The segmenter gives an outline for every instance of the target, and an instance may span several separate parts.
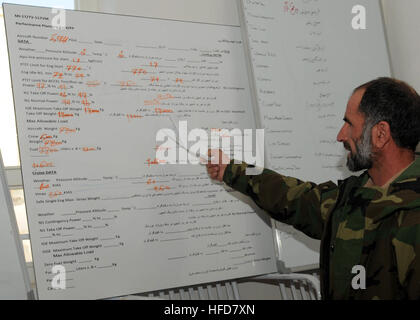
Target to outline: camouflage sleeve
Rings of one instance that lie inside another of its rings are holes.
[[[227,185],[240,192],[251,197],[256,204],[263,209],[273,218],[287,224],[291,225],[313,238],[321,239],[322,233],[329,209],[335,204],[338,193],[338,188],[333,182],[328,182],[318,185],[311,182],[304,182],[295,178],[283,176],[269,169],[264,169],[260,175],[246,175],[246,169],[249,165],[245,163],[237,164],[232,160],[225,170],[223,180]]]
[[[415,208],[417,209],[404,212],[404,216],[399,221],[401,224],[392,242],[394,248],[397,265],[398,279],[404,293],[404,299],[420,300],[420,208]]]

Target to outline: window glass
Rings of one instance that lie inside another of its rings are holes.
[[[17,222],[20,235],[21,234],[28,234],[28,228],[26,212],[23,189],[14,189],[16,190],[11,190],[11,195],[14,207]]]
[[[32,256],[30,242],[29,240],[23,240],[23,246],[25,258],[26,263],[27,262],[32,262]]]

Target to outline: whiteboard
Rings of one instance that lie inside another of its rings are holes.
[[[389,61],[379,1],[363,0],[336,1],[332,0],[305,0],[283,1],[274,0],[256,1],[243,0],[238,2],[244,39],[247,49],[251,83],[253,89],[258,121],[265,132],[266,166],[284,175],[318,183],[330,180],[335,182],[350,175],[345,165],[346,157],[343,146],[335,140],[341,127],[348,99],[353,89],[360,85],[377,77],[390,75]],[[285,262],[285,266],[296,270],[315,265],[319,262],[319,241],[315,241],[288,226],[279,223],[277,237],[279,259]],[[366,9],[366,30],[354,30],[351,23],[354,16],[351,9],[356,5],[363,5]]]
[[[26,300],[30,291],[31,292],[28,272],[26,266],[22,244],[20,239],[12,202],[6,179],[2,158],[0,153],[0,245],[0,255],[1,259],[0,268],[0,300]]]
[[[203,165],[162,164],[155,156],[157,147],[156,136],[157,129],[173,127],[166,114],[171,113],[176,120],[188,120],[188,129],[255,128],[240,27],[73,11],[66,11],[66,30],[55,30],[50,26],[54,14],[49,8],[9,5],[4,5],[4,9],[25,197],[38,295],[42,299],[85,299],[102,298],[276,272],[274,242],[270,223],[261,219],[252,207],[242,201],[237,192],[227,192],[223,186],[210,180]],[[56,282],[63,274],[64,290]],[[64,268],[63,272],[56,271],[55,266]]]

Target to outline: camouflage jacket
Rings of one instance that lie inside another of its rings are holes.
[[[420,157],[394,180],[386,190],[376,187],[363,187],[370,177],[366,171],[358,177],[352,176],[335,184],[331,181],[317,185],[311,182],[304,182],[294,178],[283,176],[266,168],[260,175],[250,176],[245,175],[246,163],[234,164],[233,159],[226,169],[223,179],[226,184],[252,198],[257,205],[265,210],[272,218],[291,225],[313,238],[321,239],[320,264],[322,295],[324,299],[420,299]],[[364,266],[366,289],[353,289],[352,279],[363,274],[351,270],[355,265]]]

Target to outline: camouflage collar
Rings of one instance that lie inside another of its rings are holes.
[[[415,159],[416,160],[391,183],[391,185],[396,184],[403,183],[416,180],[416,179],[420,177],[420,157],[419,157]]]
[[[409,189],[413,191],[419,190],[420,186],[420,158],[418,158],[407,168],[393,181],[386,188],[382,188],[377,186],[364,187],[366,183],[370,177],[367,170],[365,171],[359,176],[352,179],[348,179],[349,184],[354,188],[354,192],[356,196],[363,195],[363,198],[372,200],[376,201],[384,197],[395,193],[404,190]]]
[[[368,173],[368,170],[364,171],[358,178],[359,182],[359,186],[362,187],[366,184],[370,177]]]
[[[373,216],[373,223],[376,223],[380,220],[401,209],[402,205],[407,210],[419,207],[420,179],[420,158],[418,158],[406,169],[385,189],[378,187],[365,188],[363,187],[359,188],[356,192],[362,194],[365,199],[371,199],[371,210],[379,212]],[[366,170],[359,178],[359,182],[363,183],[359,186],[363,186],[369,178]]]
[[[402,183],[409,182],[417,180],[420,176],[420,157],[417,157],[411,165],[407,168],[393,181],[388,185],[390,186]],[[366,184],[370,177],[367,170],[366,169],[358,178],[359,182],[359,186],[363,186]],[[376,187],[379,188],[381,187]]]

